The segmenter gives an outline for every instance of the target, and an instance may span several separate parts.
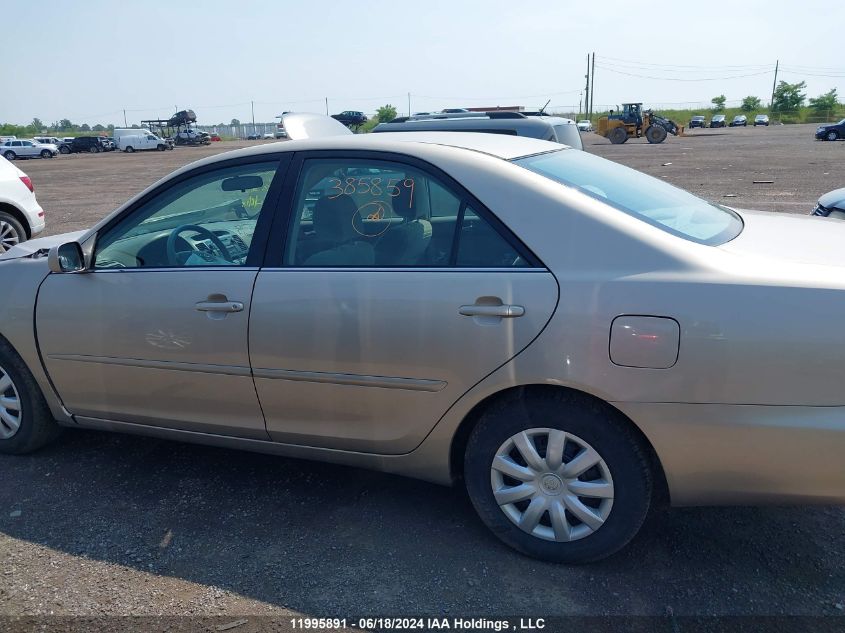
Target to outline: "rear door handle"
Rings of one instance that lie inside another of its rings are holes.
[[[466,316],[472,316],[510,318],[520,317],[524,315],[525,311],[524,307],[519,305],[506,305],[464,305],[459,308],[459,314]]]
[[[245,305],[241,302],[232,301],[222,302],[203,301],[195,304],[195,310],[203,312],[232,313],[243,311]]]

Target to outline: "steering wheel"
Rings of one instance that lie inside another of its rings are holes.
[[[185,263],[179,261],[179,254],[176,250],[176,242],[181,233],[187,231],[191,231],[198,234],[204,238],[210,240],[218,250],[223,258],[228,262],[233,263],[232,257],[224,243],[212,232],[198,225],[186,224],[178,227],[173,230],[167,239],[166,248],[168,261],[171,266],[180,266]],[[191,249],[195,252],[200,252],[195,249]]]

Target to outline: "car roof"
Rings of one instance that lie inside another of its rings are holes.
[[[409,131],[374,134],[352,134],[283,141],[235,150],[215,155],[185,166],[173,173],[179,173],[196,167],[234,158],[258,156],[280,152],[323,150],[352,150],[412,153],[415,145],[419,150],[431,145],[436,145],[478,152],[505,160],[511,160],[526,156],[567,149],[568,147],[559,143],[540,140],[532,137],[470,132],[413,132]]]

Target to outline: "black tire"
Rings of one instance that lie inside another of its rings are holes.
[[[166,150],[166,146],[162,144],[158,144],[160,145],[157,145],[157,150],[160,151],[164,151]]]
[[[6,212],[0,211],[0,222],[1,222],[9,226],[14,234],[14,238],[9,234],[5,237],[12,237],[12,239],[17,239],[17,243],[25,242],[28,238],[25,229],[18,219]],[[0,253],[3,253],[7,247],[0,241]],[[4,238],[1,234],[0,238]]]
[[[67,155],[71,153],[71,149],[65,146],[63,146],[59,148],[59,152],[62,154]]]
[[[470,435],[465,454],[464,471],[466,487],[470,498],[481,519],[500,540],[526,555],[543,560],[572,564],[593,562],[614,554],[631,541],[639,530],[648,512],[653,492],[653,479],[646,447],[628,421],[617,411],[606,404],[577,392],[541,390],[524,390],[521,394],[502,400],[484,412]],[[613,502],[605,521],[594,532],[577,540],[558,542],[531,535],[518,527],[497,504],[491,483],[491,465],[498,450],[509,438],[529,428],[550,428],[564,431],[586,442],[597,451],[607,466],[613,481]]]
[[[827,132],[825,136],[825,140],[831,141],[835,141],[838,140],[839,136],[838,132],[835,130],[831,130]]]
[[[61,428],[56,422],[52,415],[39,387],[27,366],[14,349],[4,340],[0,338],[0,366],[11,379],[21,404],[20,425],[16,432],[9,438],[0,440],[0,453],[11,454],[25,454],[38,449],[56,438],[61,433]]]
[[[135,151],[133,147],[132,146],[128,146],[125,148],[125,152],[129,153],[133,153]]]
[[[10,150],[11,151],[7,151],[3,154],[4,158],[10,161],[15,160],[16,156],[14,152]]]
[[[656,125],[651,125],[646,131],[645,135],[648,142],[654,144],[658,144],[663,142],[666,138],[668,134],[666,130],[662,126]]]
[[[53,156],[52,152],[48,150],[42,150],[40,154],[41,158],[44,159],[52,158]]]
[[[626,142],[628,138],[627,130],[624,127],[620,126],[612,129],[608,132],[607,137],[612,144],[622,144]]]

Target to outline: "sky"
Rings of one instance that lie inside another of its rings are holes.
[[[252,120],[269,121],[285,110],[319,112],[347,110],[370,112],[389,102],[402,113],[415,112],[451,107],[523,105],[532,110],[550,100],[551,111],[576,111],[584,89],[587,53],[596,52],[594,108],[636,100],[656,108],[705,106],[713,96],[724,94],[730,105],[748,95],[770,100],[776,59],[781,62],[779,78],[793,83],[805,79],[809,98],[836,87],[845,101],[845,58],[841,48],[845,3],[830,0],[715,2],[550,1],[545,3],[456,0],[374,1],[204,0],[190,9],[177,0],[3,0],[2,20],[32,46],[5,47],[0,67],[0,121],[27,125],[35,116],[47,124],[66,118],[76,123],[124,125],[147,118],[167,118],[177,109],[193,108],[201,124]]]

